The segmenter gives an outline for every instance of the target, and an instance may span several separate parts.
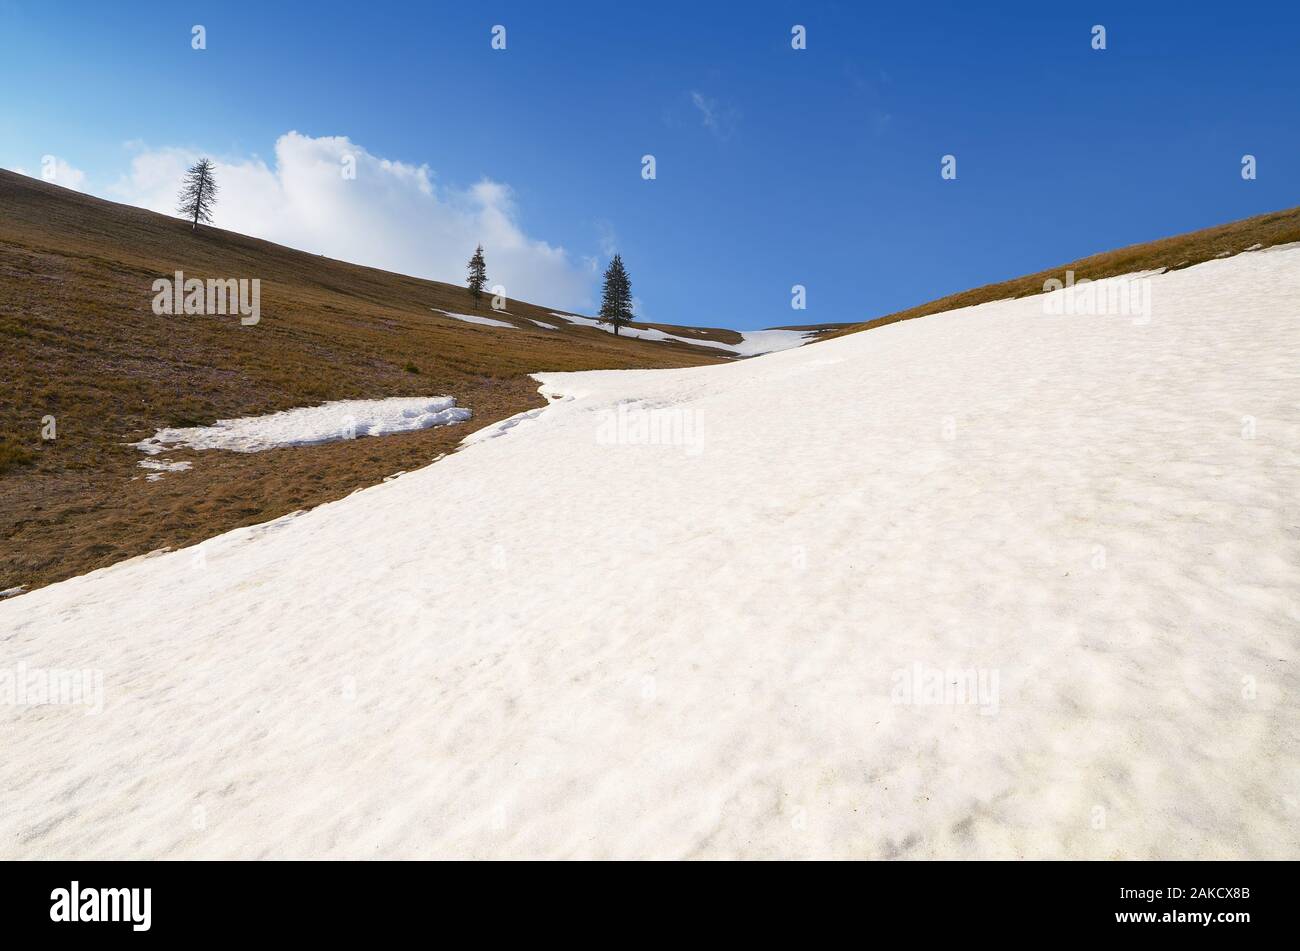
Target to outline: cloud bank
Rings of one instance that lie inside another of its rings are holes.
[[[380,158],[343,136],[315,138],[291,131],[276,140],[274,166],[257,157],[213,156],[220,193],[213,220],[216,226],[342,260],[454,283],[463,283],[466,263],[479,242],[485,247],[490,285],[503,284],[507,295],[565,309],[591,308],[595,278],[590,261],[580,261],[561,248],[527,236],[519,225],[511,191],[508,185],[485,180],[463,190],[435,186],[430,168]],[[175,214],[176,196],[184,170],[202,154],[193,148],[138,148],[128,173],[107,191],[113,199],[167,214]]]
[[[73,166],[61,157],[50,155],[42,156],[39,172],[31,172],[20,165],[12,170],[25,176],[39,178],[53,184],[79,191],[85,191],[85,172]]]

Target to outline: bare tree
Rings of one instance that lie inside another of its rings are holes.
[[[179,197],[177,212],[192,220],[192,230],[196,230],[199,222],[210,224],[218,190],[214,177],[214,164],[206,158],[202,158],[187,170]]]

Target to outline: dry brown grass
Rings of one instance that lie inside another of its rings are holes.
[[[34,454],[19,446],[0,441],[0,476],[12,468],[31,463],[35,458]]]
[[[997,300],[1043,294],[1045,280],[1052,278],[1064,281],[1066,270],[1074,270],[1076,279],[1097,280],[1141,271],[1179,269],[1241,252],[1256,245],[1266,247],[1300,241],[1300,207],[1261,215],[1231,223],[1098,254],[1029,275],[964,291],[901,311],[829,332],[824,337],[829,338],[915,318]]]
[[[544,371],[695,365],[720,362],[719,351],[614,337],[599,330],[570,326],[544,331],[524,318],[548,319],[550,309],[512,300],[507,307],[517,330],[476,326],[445,317],[430,308],[473,313],[473,303],[463,288],[360,267],[213,228],[195,232],[179,220],[85,196],[0,170],[0,574],[0,587],[37,587],[163,547],[180,547],[228,530],[320,504],[451,451],[469,430],[543,403],[527,374]],[[125,445],[170,425],[197,425],[339,399],[451,394],[474,411],[473,423],[410,434],[251,454],[176,451],[167,458],[192,460],[194,468],[148,483],[139,452]],[[151,282],[179,270],[198,278],[258,278],[262,281],[261,323],[245,327],[234,317],[155,316]],[[42,441],[41,419],[55,416],[57,439]]]

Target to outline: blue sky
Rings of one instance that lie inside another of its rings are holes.
[[[1000,4],[718,3],[318,3],[297,12],[280,3],[61,3],[0,1],[0,165],[38,174],[45,154],[68,163],[84,191],[147,205],[171,200],[170,164],[137,158],[204,151],[233,164],[265,162],[263,178],[232,171],[222,197],[232,218],[217,224],[263,229],[271,239],[459,283],[478,228],[487,231],[489,274],[540,302],[577,308],[589,299],[611,249],[623,253],[645,319],[743,328],[863,320],[955,291],[1058,264],[1084,255],[1300,203],[1300,11],[1296,3],[1046,3]],[[290,211],[257,218],[263,184],[287,203],[300,193],[276,141],[293,130],[305,138],[300,152],[320,158],[319,138],[342,137],[367,155],[383,190],[331,221],[332,197],[297,206],[297,230],[276,230]],[[437,217],[401,190],[424,187],[401,169],[422,167],[450,219],[426,235],[412,216]],[[957,156],[957,180],[944,182],[938,173],[944,153]],[[790,49],[791,25],[807,26],[808,49]],[[807,311],[789,308],[794,283],[807,286]],[[1258,180],[1242,181],[1241,156],[1258,159]],[[207,27],[207,50],[190,49],[193,24]],[[1093,24],[1107,27],[1107,50],[1089,46]],[[657,179],[641,179],[641,155],[656,156]],[[506,26],[506,51],[489,46],[494,24]],[[498,254],[495,274],[492,241],[522,243]],[[486,179],[502,189],[474,191]]]

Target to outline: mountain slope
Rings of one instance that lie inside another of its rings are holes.
[[[1300,745],[1296,721],[1300,466],[1300,247],[1241,254],[1150,279],[1150,319],[1052,315],[1043,298],[996,302],[751,360],[693,369],[541,374],[551,406],[479,434],[448,460],[296,517],[230,533],[194,549],[134,561],[0,603],[5,660],[102,672],[102,708],[0,706],[7,742],[0,852],[4,857],[686,856],[1286,858],[1300,848],[1292,807]]]
[[[541,370],[689,366],[731,358],[731,351],[666,341],[651,344],[559,320],[549,308],[511,300],[505,316],[479,311],[512,326],[504,329],[466,323],[442,312],[474,314],[466,289],[339,262],[217,229],[192,230],[183,221],[87,196],[0,170],[0,377],[5,381],[0,415],[0,591],[20,585],[32,588],[163,547],[175,547],[333,499],[450,451],[462,434],[456,427],[251,455],[176,453],[193,468],[149,482],[132,443],[168,426],[190,426],[342,399],[450,395],[472,410],[478,426],[541,403],[527,374]],[[261,280],[261,322],[243,327],[235,317],[159,316],[152,313],[153,281],[179,270],[188,277]],[[699,333],[724,344],[742,339],[732,331],[656,326],[681,336]],[[54,417],[57,439],[41,439],[45,417]]]
[[[859,323],[826,326],[827,336],[838,336],[915,318],[990,302],[1042,294],[1049,279],[1065,283],[1067,272],[1073,272],[1075,280],[1100,280],[1144,271],[1175,270],[1241,253],[1300,241],[1300,206],[1088,256],[1056,267],[956,293],[903,310]]]

